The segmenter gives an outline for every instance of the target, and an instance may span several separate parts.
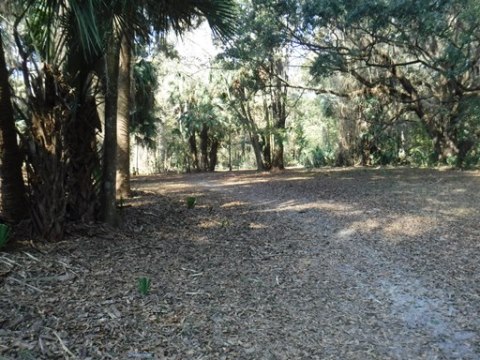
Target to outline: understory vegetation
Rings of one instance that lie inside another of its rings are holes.
[[[288,166],[318,167],[329,166],[376,166],[383,165],[425,167],[444,165],[465,169],[480,165],[480,7],[476,0],[412,1],[398,0],[353,2],[345,0],[207,0],[158,1],[92,0],[6,0],[0,6],[0,143],[2,190],[2,214],[5,224],[21,224],[37,237],[53,241],[63,239],[67,223],[103,221],[115,227],[119,223],[118,207],[131,195],[130,175],[168,171],[185,172],[249,169],[262,171],[281,170]],[[215,49],[207,57],[192,51],[188,58],[178,47],[177,37],[202,28],[211,28]]]

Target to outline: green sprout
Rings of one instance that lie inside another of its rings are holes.
[[[225,220],[224,218],[221,222],[221,228],[225,229],[229,227],[231,225],[230,220],[225,218]]]
[[[189,209],[193,209],[195,207],[197,200],[197,198],[193,196],[190,196],[186,198],[186,202],[188,210]]]
[[[138,279],[138,290],[140,294],[145,296],[149,294],[151,289],[151,279],[146,277],[142,277]]]
[[[4,247],[8,241],[10,236],[11,230],[10,226],[9,226],[5,224],[0,224],[0,249]]]

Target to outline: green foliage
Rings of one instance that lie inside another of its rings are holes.
[[[370,124],[365,133],[361,134],[361,139],[360,144],[361,148],[360,150],[363,156],[368,156],[368,159],[363,159],[365,165],[380,165],[395,164],[398,160],[399,148],[397,138],[397,133],[394,128],[388,130],[378,123]]]
[[[308,151],[308,153],[303,155],[301,161],[305,167],[310,168],[317,168],[327,166],[333,166],[335,162],[335,152],[330,149],[323,149],[318,146]]]
[[[147,277],[142,277],[137,280],[137,286],[138,290],[141,295],[145,296],[149,294],[151,289],[151,279]]]
[[[225,105],[222,99],[223,81],[219,74],[212,70],[208,74],[208,85],[205,78],[194,76],[187,76],[182,72],[186,70],[179,64],[173,64],[180,67],[176,77],[171,77],[170,86],[162,102],[162,110],[165,115],[165,130],[170,133],[164,138],[172,166],[186,171],[196,170],[213,172],[218,161],[217,155],[221,146],[228,134],[232,132],[232,115],[225,110]]]
[[[195,208],[197,201],[197,197],[191,196],[190,196],[186,198],[186,204],[188,209],[192,209]]]
[[[222,229],[225,229],[231,226],[231,223],[229,219],[225,218],[226,219],[222,219],[221,224],[220,224]]]
[[[20,349],[17,355],[20,360],[34,360],[38,358],[33,354],[33,352],[27,349]],[[7,358],[0,357],[0,360],[7,360]]]
[[[425,167],[429,166],[433,164],[433,159],[432,152],[427,149],[420,147],[414,147],[410,149],[409,148],[409,153],[408,157],[409,163],[416,166]]]
[[[158,78],[156,69],[152,62],[142,59],[134,65],[135,105],[129,124],[131,133],[136,135],[137,140],[150,148],[155,148],[155,139],[157,135],[157,123],[159,119],[156,116],[157,110],[155,100],[155,93],[158,88]]]
[[[480,165],[480,144],[476,144],[468,153],[464,160],[463,165],[462,163],[463,168],[467,168],[466,169],[475,167]]]
[[[434,165],[436,161],[432,142],[424,128],[420,126],[412,127],[409,137],[411,138],[410,143],[407,149],[407,162],[412,165],[416,166],[425,167]]]
[[[0,224],[0,249],[2,249],[7,243],[10,237],[11,231],[11,227],[8,225],[4,224]]]
[[[310,69],[318,82],[325,78],[339,77],[356,81],[355,89],[362,90],[365,97],[365,107],[358,109],[364,119],[371,124],[384,125],[380,130],[366,129],[374,137],[366,140],[373,146],[370,153],[372,163],[396,162],[397,143],[388,139],[396,123],[404,120],[417,121],[427,128],[427,135],[433,143],[437,160],[455,163],[459,166],[474,155],[480,136],[478,129],[478,111],[472,102],[479,101],[476,92],[478,77],[478,30],[480,23],[478,2],[470,0],[422,1],[398,0],[353,2],[349,0],[305,0],[288,3],[292,6],[296,5],[296,14],[303,20],[299,27],[289,26],[299,42],[311,49],[315,56]],[[425,162],[431,152],[424,147],[413,146],[411,153],[415,162]],[[350,146],[357,136],[344,136]],[[345,87],[345,91],[351,93],[352,88]]]

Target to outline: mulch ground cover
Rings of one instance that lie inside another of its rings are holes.
[[[133,179],[134,196],[120,209],[121,225],[117,230],[98,224],[72,224],[64,241],[48,244],[26,241],[12,250],[0,252],[0,359],[480,359],[480,173],[475,171],[351,168],[313,171],[292,170],[276,173],[244,172],[137,177]],[[141,277],[151,282],[151,288],[138,289]],[[196,197],[196,206],[188,209],[186,197]]]

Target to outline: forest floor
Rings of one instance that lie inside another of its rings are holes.
[[[354,169],[293,170],[277,173],[244,172],[136,177],[133,181],[134,195],[121,210],[122,222],[120,231],[99,225],[76,226],[63,242],[0,252],[0,359],[356,359],[480,359],[480,172],[468,172],[414,169]],[[147,295],[140,294],[137,286],[139,277],[151,278],[151,292]],[[197,196],[197,207],[188,210],[184,202],[187,196]]]

